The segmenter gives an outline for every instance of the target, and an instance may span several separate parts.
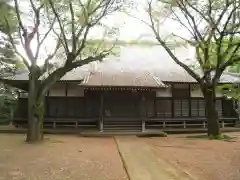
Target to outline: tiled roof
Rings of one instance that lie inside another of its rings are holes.
[[[161,81],[166,82],[181,82],[179,83],[186,82],[195,82],[197,81],[184,70],[182,69],[166,69],[162,70],[162,69],[158,71],[153,72],[155,73],[153,74],[158,77]]]
[[[188,74],[188,73],[175,63],[161,47],[145,47],[127,46],[121,48],[119,57],[115,57],[111,56],[98,65],[99,69],[94,73],[89,76],[88,68],[77,68],[67,73],[60,81],[79,81],[84,80],[86,85],[92,86],[96,85],[103,86],[141,86],[158,87],[163,86],[163,82],[195,82],[197,81]],[[220,79],[220,83],[240,83],[240,76],[234,73],[230,73],[224,72]],[[190,54],[183,48],[177,53],[180,60],[185,60],[191,58]],[[28,80],[28,72],[26,71],[17,74],[14,78],[11,78],[11,80],[18,80],[20,81],[24,80]]]
[[[236,84],[240,83],[240,75],[239,73],[235,73],[225,72],[225,74],[224,72],[220,78],[220,82],[223,83],[236,83]]]
[[[160,80],[149,72],[125,72],[119,71],[121,72],[111,73],[97,72],[85,77],[82,83],[83,86],[113,86],[117,87],[120,86],[124,86],[133,87],[131,86],[140,87],[166,87],[166,85]]]

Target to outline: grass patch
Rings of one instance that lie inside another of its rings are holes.
[[[217,140],[229,141],[233,139],[235,138],[230,136],[229,135],[223,134],[222,134],[215,136],[211,136],[213,135],[209,136],[205,134],[200,134],[202,135],[194,135],[186,136],[186,138],[193,138],[202,139]]]
[[[234,138],[225,134],[219,134],[221,135],[213,136],[212,136],[207,137],[211,140],[220,140],[229,141]]]

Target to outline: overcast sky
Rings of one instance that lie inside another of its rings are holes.
[[[134,18],[130,16],[123,13],[118,13],[113,16],[109,17],[107,22],[113,26],[120,27],[120,33],[118,38],[124,40],[135,40],[140,38],[141,36],[141,39],[148,39],[155,40],[153,35],[149,27],[140,20],[141,19],[145,21],[148,21],[148,17],[146,13],[145,11],[144,13],[144,8],[146,8],[146,0],[134,0],[137,5],[137,9],[131,11],[132,15],[137,17],[138,18]],[[184,35],[186,33],[185,29],[180,26],[174,22],[170,20],[169,20],[160,27],[161,35],[165,35],[173,33]],[[159,61],[156,61],[156,58],[154,62],[153,63],[151,59],[147,59],[146,62],[140,61],[136,62],[136,58],[131,59],[130,55],[128,59],[126,62],[126,58],[123,62],[121,62],[122,66],[141,68],[142,67],[146,68],[147,67],[153,67],[157,65],[159,65]],[[46,50],[53,49],[53,45],[51,40],[47,40],[47,48],[42,48],[41,53],[43,56],[46,55]],[[22,1],[21,1],[20,5],[22,10],[27,11],[28,11],[28,6],[26,2]],[[185,49],[183,53],[187,54],[186,58],[192,57],[193,55],[192,50],[191,52]],[[161,52],[163,52],[165,57],[167,57],[165,53],[162,48]],[[22,48],[18,47],[20,48],[22,52],[24,52]],[[137,63],[138,63],[137,66],[133,65]],[[113,63],[113,66],[117,65]],[[34,43],[32,45],[34,48]],[[149,53],[151,52],[147,52],[145,53]]]

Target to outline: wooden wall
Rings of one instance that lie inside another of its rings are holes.
[[[150,93],[145,93],[146,99],[146,116],[151,117],[185,118],[204,117],[205,115],[205,109],[204,100],[197,87],[191,87],[194,85],[184,84],[170,84],[171,88],[154,90]],[[81,87],[76,83],[59,83],[53,86],[47,95],[45,103],[45,117],[69,117],[73,118],[94,117],[99,117],[100,101],[100,95],[97,91],[89,92],[85,92],[83,87]],[[136,117],[140,116],[139,111],[139,105],[143,92],[134,93],[121,91],[117,92],[104,91],[104,116],[107,117],[112,112],[114,116],[136,116]],[[216,108],[220,117],[225,116],[235,116],[231,101],[225,100],[218,93]],[[19,100],[19,107],[16,116],[27,117],[27,99],[23,98]],[[193,91],[193,89],[198,91]]]
[[[83,97],[84,95],[84,88],[79,86],[78,84],[80,83],[58,83],[53,86],[49,92],[49,96],[60,97],[64,96],[71,97]]]

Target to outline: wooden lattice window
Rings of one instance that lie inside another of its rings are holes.
[[[157,99],[156,102],[156,115],[159,117],[171,117],[172,115],[172,110],[171,99]]]
[[[146,102],[146,112],[148,117],[153,117],[155,115],[154,112],[154,99],[147,99]]]
[[[222,100],[218,99],[217,101],[216,99],[216,110],[218,114],[218,117],[222,117]]]
[[[232,100],[226,99],[225,98],[222,102],[223,112],[223,117],[238,117],[238,115],[234,108],[237,108],[233,106],[235,105]]]
[[[67,117],[67,103],[66,98],[49,98],[48,101],[49,104],[48,111],[50,117]]]
[[[204,100],[202,99],[193,99],[195,100],[191,100],[191,116],[194,117],[205,117],[205,107]]]
[[[68,100],[67,115],[69,117],[84,117],[85,113],[85,108],[86,108],[84,103],[84,99],[82,98],[69,98]]]
[[[181,99],[179,100],[174,100],[174,116],[177,117],[188,117],[189,115],[189,101],[184,99],[185,100]]]

